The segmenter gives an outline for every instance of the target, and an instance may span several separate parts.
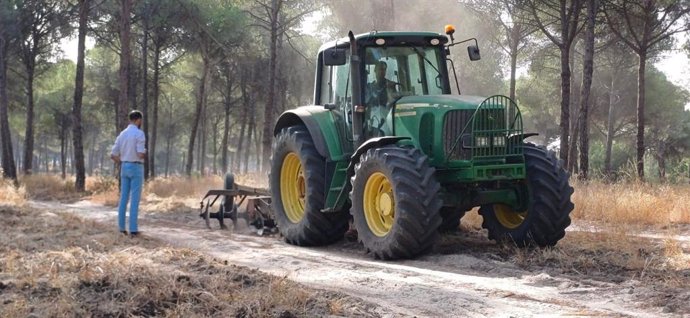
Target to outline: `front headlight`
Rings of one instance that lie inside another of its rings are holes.
[[[475,138],[475,147],[488,147],[491,145],[489,144],[490,140],[489,137],[483,136],[479,136]]]
[[[495,147],[505,147],[506,143],[506,140],[504,136],[494,136],[493,139],[493,144],[491,144]]]

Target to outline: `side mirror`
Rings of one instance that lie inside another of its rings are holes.
[[[329,66],[335,66],[342,65],[346,64],[346,54],[344,49],[332,48],[325,50],[323,54],[323,59],[324,65]]]
[[[476,61],[481,59],[480,51],[478,46],[476,45],[471,45],[467,47],[469,57],[471,61]]]

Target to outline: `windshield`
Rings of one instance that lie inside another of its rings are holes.
[[[395,46],[391,47],[369,47],[365,49],[365,67],[366,81],[364,97],[364,101],[367,106],[387,106],[402,96],[419,95],[430,95],[443,94],[443,76],[440,72],[440,52],[439,47],[405,46]]]

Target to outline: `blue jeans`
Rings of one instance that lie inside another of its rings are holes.
[[[131,193],[130,216],[129,229],[130,233],[134,232],[138,232],[138,226],[137,221],[139,204],[144,176],[144,168],[143,164],[139,164],[127,162],[123,162],[121,166],[121,186],[120,199],[118,209],[118,223],[120,232],[125,230],[126,214],[126,208]]]

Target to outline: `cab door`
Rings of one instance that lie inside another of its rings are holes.
[[[345,64],[329,66],[324,65],[321,67],[320,100],[322,105],[330,104],[335,106],[331,111],[334,121],[338,127],[342,148],[345,153],[353,153],[352,113],[353,109],[352,102],[352,90],[350,80],[350,67],[349,60],[350,52],[347,48],[346,53],[347,58]]]

